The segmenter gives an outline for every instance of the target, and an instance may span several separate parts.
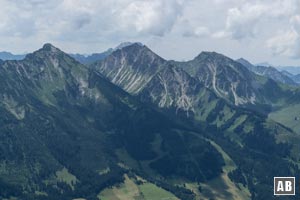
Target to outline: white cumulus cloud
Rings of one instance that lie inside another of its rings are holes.
[[[147,0],[143,1],[134,1],[130,3],[120,12],[119,19],[123,28],[133,29],[139,33],[150,33],[159,36],[163,36],[165,33],[170,31],[177,20],[177,19],[182,13],[182,2],[174,0],[169,1],[153,0]]]
[[[288,56],[294,58],[300,58],[300,15],[297,15],[292,17],[290,21],[291,27],[290,29],[285,31],[281,31],[275,36],[271,38],[267,41],[267,46],[272,49],[272,50],[275,55],[283,55]]]
[[[175,59],[189,59],[203,50],[221,51],[221,53],[240,56],[243,52],[257,59],[271,59],[282,62],[289,61],[296,63],[291,57],[299,58],[299,29],[298,20],[300,0],[172,0],[0,0],[0,51],[5,50],[19,53],[32,51],[40,47],[43,43],[50,42],[66,51],[84,53],[98,52],[124,41],[139,41],[145,43],[166,58]],[[177,49],[172,51],[168,48]]]
[[[261,1],[250,1],[238,7],[234,7],[229,9],[227,13],[226,23],[225,30],[232,38],[237,40],[242,39],[249,37],[255,37],[261,34],[261,32],[265,27],[262,26],[268,26],[267,23],[271,23],[275,22],[275,23],[281,19],[288,18],[298,10],[296,8],[297,0],[271,0],[273,1],[263,0],[265,1],[259,0]]]

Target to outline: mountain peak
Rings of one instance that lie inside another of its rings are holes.
[[[133,56],[134,58],[134,56],[143,54],[152,57],[159,57],[161,60],[160,56],[159,56],[156,54],[149,48],[145,45],[141,43],[135,42],[137,43],[132,43],[122,47],[122,48],[117,49],[111,54],[115,55],[120,53],[121,52],[127,52],[125,53],[132,57]]]
[[[47,43],[43,45],[42,50],[52,52],[56,52],[61,51],[59,49],[50,43]]]
[[[138,52],[147,50],[147,52],[151,52],[150,51],[152,52],[149,48],[141,43],[132,43],[125,46],[120,47],[122,48],[115,49],[115,51],[119,51],[117,50],[123,51],[136,52],[136,53]]]
[[[140,47],[144,46],[142,43],[138,42],[122,42],[124,43],[120,43],[116,48],[115,46],[114,50],[122,49],[122,48],[134,45],[142,46]]]
[[[115,51],[109,56],[104,60],[94,64],[93,67],[98,71],[106,76],[112,82],[125,90],[130,93],[135,94],[139,92],[149,81],[153,76],[158,71],[166,64],[166,61],[152,51],[146,46],[139,43],[134,43],[122,48]]]
[[[25,60],[35,59],[38,58],[45,59],[49,59],[51,55],[53,58],[53,56],[64,55],[64,54],[67,55],[67,54],[58,48],[49,43],[47,43],[43,45],[43,47],[37,50],[32,53],[26,55]]]
[[[222,55],[214,51],[203,51],[199,54],[208,55]]]
[[[212,51],[212,52],[207,51],[203,51],[194,59],[198,60],[196,59],[204,59],[209,58],[214,59],[218,58],[216,59],[230,59],[222,54]]]
[[[240,58],[235,61],[237,62],[248,68],[249,70],[253,71],[254,65],[247,60],[243,58]]]
[[[244,58],[240,58],[235,61],[242,63],[241,62],[243,63],[247,63],[252,65],[252,63]]]
[[[115,49],[115,50],[119,49],[123,49],[121,48],[129,46],[133,44],[132,42],[123,42],[121,43],[113,49]]]

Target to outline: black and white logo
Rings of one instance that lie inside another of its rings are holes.
[[[295,177],[274,177],[274,195],[295,195]]]

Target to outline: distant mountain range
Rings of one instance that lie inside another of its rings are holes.
[[[24,59],[26,55],[25,54],[19,55],[15,55],[9,52],[0,52],[0,59],[3,60],[20,60]]]
[[[286,71],[294,75],[296,75],[300,74],[300,66],[279,66],[275,68],[279,69],[281,71]]]
[[[295,83],[291,84],[281,77],[289,76],[277,71],[257,68],[242,60],[237,61],[215,52],[202,52],[192,60],[185,62],[167,61],[141,43],[128,43],[107,51],[105,55],[93,57],[94,61],[81,61],[91,64],[83,64],[51,44],[45,44],[41,49],[29,54],[22,60],[0,61],[0,199],[34,200],[95,199],[133,199],[122,196],[132,190],[137,191],[133,196],[137,199],[146,200],[153,199],[153,194],[158,195],[157,199],[175,199],[190,200],[201,199],[264,200],[273,198],[273,176],[296,176],[300,173],[299,166],[300,154],[299,149],[300,139],[298,121],[300,106],[300,90]]]
[[[242,58],[241,58],[236,61],[242,64],[246,67],[251,71],[259,75],[261,75],[272,79],[279,82],[290,85],[295,85],[299,84],[295,81],[294,82],[293,76],[292,74],[288,75],[287,74],[280,71],[274,67],[270,66],[256,65],[251,64],[250,62]]]
[[[85,55],[85,54],[74,53],[70,53],[68,54],[79,62],[83,64],[91,64],[93,63],[104,59],[114,51],[133,44],[132,42],[123,42],[116,47],[114,48],[110,48],[107,50],[103,52],[99,53],[94,53]],[[249,67],[249,65],[254,66],[257,67],[261,67],[261,69],[256,71],[260,71],[259,73],[263,74],[262,72],[264,68],[262,67],[268,67],[272,69],[276,68],[278,71],[283,72],[285,71],[289,73],[289,76],[293,75],[297,75],[300,74],[300,66],[277,66],[273,67],[271,64],[267,63],[267,62],[254,65],[252,64],[248,61],[245,59],[241,58],[236,61],[248,65],[247,67]],[[26,54],[14,54],[9,52],[3,51],[1,52],[0,53],[0,60],[21,60],[25,58]],[[142,46],[144,44],[140,43],[136,43]],[[268,74],[268,71],[264,73]]]
[[[113,50],[112,49],[108,49],[108,50],[102,53],[94,53],[90,55],[74,54],[68,54],[72,57],[79,62],[83,64],[90,64],[99,60],[103,60],[106,57],[111,54]]]
[[[97,61],[103,60],[104,59],[114,51],[116,50],[130,45],[134,43],[129,42],[126,42],[122,43],[116,47],[115,48],[111,48],[101,53],[94,53],[90,55],[74,54],[68,54],[79,62],[83,64],[91,64]],[[137,43],[141,45],[143,44],[139,43]]]
[[[266,62],[262,63],[256,64],[256,66],[273,67],[280,71],[286,71],[294,75],[296,75],[300,74],[300,66],[278,66],[270,64]]]

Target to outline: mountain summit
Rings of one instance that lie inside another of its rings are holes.
[[[138,43],[134,43],[124,47],[115,51],[104,60],[96,63],[92,64],[92,68],[98,71],[106,76],[110,80],[115,84],[121,87],[125,90],[131,93],[136,94],[144,88],[144,87],[151,79],[167,62],[159,56],[153,52],[147,47]]]
[[[201,52],[197,57],[192,60],[187,62],[177,63],[177,65],[181,67],[188,72],[194,77],[204,84],[205,86],[214,90],[217,95],[232,102],[236,105],[247,104],[252,104],[256,103],[258,96],[256,89],[253,86],[255,80],[255,76],[248,69],[242,65],[223,55],[215,52]]]
[[[138,42],[125,42],[121,43],[116,47],[113,49],[116,50],[121,49],[128,46],[134,45],[138,45],[142,47],[143,46],[144,46],[142,43]]]
[[[54,46],[50,43],[47,43],[43,45],[42,49],[46,51],[50,51],[55,52],[60,50]]]
[[[221,54],[214,52],[203,52],[193,59],[193,60],[185,62],[177,62],[173,61],[173,64],[187,71],[192,76],[197,79],[207,87],[213,90],[218,96],[235,105],[247,106],[248,107],[254,105],[266,105],[276,103],[280,98],[284,98],[284,92],[276,82],[271,79],[261,76],[259,76],[240,63],[233,60]],[[270,87],[274,88],[270,91]]]

